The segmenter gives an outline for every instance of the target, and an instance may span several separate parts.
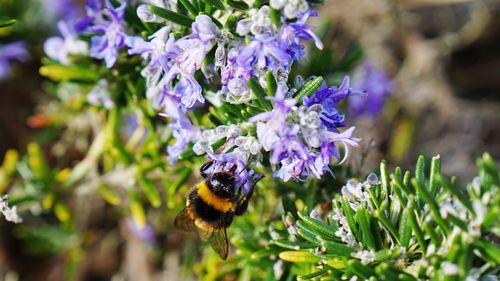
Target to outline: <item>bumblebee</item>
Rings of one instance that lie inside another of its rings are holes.
[[[199,183],[189,192],[187,200],[187,206],[179,213],[175,219],[174,224],[177,229],[185,231],[191,231],[198,229],[202,239],[208,240],[210,245],[219,255],[224,260],[227,258],[229,249],[226,228],[230,226],[233,220],[234,216],[242,215],[246,210],[253,193],[255,184],[263,176],[254,177],[252,185],[249,191],[245,195],[242,191],[242,186],[236,186],[237,176],[235,173],[237,166],[233,166],[227,171],[223,170],[219,172],[207,173],[207,170],[215,163],[211,161],[204,164],[200,169],[200,174],[205,180]]]

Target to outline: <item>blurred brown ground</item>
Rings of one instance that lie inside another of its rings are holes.
[[[495,159],[500,159],[500,1],[496,0],[388,0],[384,1],[362,0],[329,0],[320,13],[324,17],[330,17],[337,34],[350,38],[357,38],[364,45],[366,57],[387,70],[399,85],[394,99],[390,103],[379,121],[360,120],[356,123],[358,136],[362,137],[365,150],[370,139],[375,140],[375,149],[371,149],[363,171],[375,170],[379,159],[386,158],[391,163],[398,163],[410,168],[419,154],[433,155],[440,154],[443,162],[444,173],[457,176],[463,182],[470,181],[475,172],[475,159],[485,151],[490,152]]]

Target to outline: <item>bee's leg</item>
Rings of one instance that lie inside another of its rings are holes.
[[[252,185],[252,186],[248,193],[240,202],[237,206],[235,211],[235,215],[241,215],[247,210],[249,202],[253,194],[254,188],[255,185]]]
[[[210,161],[205,163],[201,166],[200,171],[200,173],[203,178],[207,178],[208,175],[207,175],[206,171],[213,165],[214,161]]]
[[[236,215],[240,215],[244,213],[247,210],[249,202],[253,194],[255,187],[256,183],[263,178],[263,175],[257,175],[257,176],[253,178],[253,182],[251,187],[249,191],[245,196],[241,202],[237,205],[235,212]],[[241,186],[240,189],[242,188]]]
[[[232,174],[234,174],[235,170],[236,172],[237,166],[236,164],[235,164],[230,168],[229,172]]]

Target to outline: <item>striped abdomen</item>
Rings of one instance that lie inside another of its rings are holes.
[[[196,218],[195,223],[197,226],[205,230],[225,228],[231,224],[234,216],[234,203],[227,199],[219,197],[212,192],[204,182],[202,182],[196,186],[196,188],[191,191],[188,198],[194,218]]]

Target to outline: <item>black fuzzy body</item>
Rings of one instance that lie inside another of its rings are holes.
[[[207,224],[216,229],[227,228],[232,223],[234,215],[233,211],[224,212],[220,211],[209,205],[198,195],[198,189],[193,189],[188,196],[189,203],[191,204],[191,209],[195,216]]]

